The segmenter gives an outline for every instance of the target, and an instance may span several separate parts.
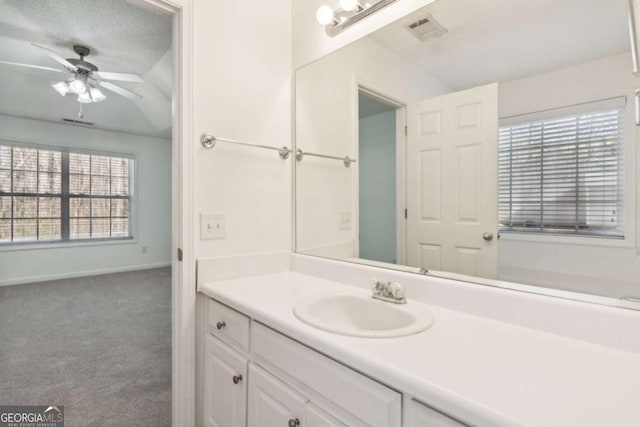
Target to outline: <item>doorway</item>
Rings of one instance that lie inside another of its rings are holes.
[[[185,148],[186,142],[191,138],[189,118],[183,109],[183,105],[189,104],[191,96],[191,82],[185,82],[183,76],[189,71],[190,65],[184,58],[189,56],[190,48],[184,49],[188,44],[185,36],[187,27],[186,23],[190,22],[190,1],[175,1],[153,0],[125,1],[110,1],[109,6],[99,5],[107,8],[116,3],[139,7],[157,16],[167,16],[174,29],[173,35],[170,29],[168,36],[175,48],[173,58],[169,57],[167,62],[169,69],[173,71],[174,76],[168,75],[168,81],[173,84],[173,101],[169,99],[168,121],[170,126],[164,138],[169,140],[166,150],[168,154],[161,163],[149,158],[143,158],[143,153],[136,151],[131,164],[133,164],[131,179],[134,184],[130,189],[132,194],[119,195],[120,199],[126,195],[131,197],[131,217],[117,219],[120,223],[129,224],[134,236],[138,236],[148,219],[140,217],[136,219],[135,215],[142,214],[143,206],[149,199],[149,194],[144,194],[143,189],[136,185],[142,183],[141,170],[149,165],[160,163],[166,164],[165,177],[161,181],[168,199],[162,202],[162,206],[156,207],[156,213],[162,212],[167,218],[167,227],[162,229],[161,233],[166,244],[162,250],[166,257],[164,263],[173,267],[168,275],[167,304],[162,307],[166,315],[166,327],[163,331],[163,337],[173,345],[169,344],[167,362],[169,397],[165,405],[169,412],[173,406],[173,421],[175,425],[185,425],[193,415],[189,409],[194,394],[182,391],[192,389],[189,384],[193,379],[186,361],[192,359],[194,339],[185,325],[189,323],[190,307],[194,306],[195,294],[191,297],[181,284],[193,281],[193,255],[186,250],[178,263],[178,248],[189,248],[190,240],[189,200],[191,179],[185,172],[190,170],[191,156],[190,151]],[[115,154],[121,154],[134,148],[123,148],[97,152],[83,152],[73,156],[61,150],[60,157],[64,159],[74,158],[65,162],[68,168],[86,158],[91,162],[93,157],[109,158],[109,162],[113,163],[112,158],[120,158]],[[142,238],[138,238],[138,254],[150,256],[154,254],[154,248],[144,243]],[[70,212],[62,213],[67,216],[68,229],[60,233],[68,239],[73,237],[74,221]],[[60,53],[64,59],[73,55],[65,54],[61,40],[47,42],[49,48]],[[113,255],[97,254],[91,259],[107,259],[124,258],[123,251],[114,246],[116,250]],[[88,227],[89,233],[104,229],[102,233],[107,233],[104,225],[105,221],[96,221]],[[93,120],[96,109],[91,105],[84,108],[84,121]],[[92,60],[95,55],[95,63],[100,63],[99,55],[105,55],[105,49],[96,46],[92,56],[86,59]],[[79,132],[88,133],[91,125],[86,123],[72,123]],[[150,112],[153,116],[150,121],[157,121],[161,119],[157,109]],[[124,130],[114,129],[100,129],[104,133],[110,132],[124,134]],[[113,93],[107,92],[107,98],[116,99],[119,95],[115,89]],[[140,132],[131,132],[142,139],[148,137]],[[45,127],[52,125],[51,120],[47,121],[40,118]],[[96,241],[94,246],[87,246],[86,253],[98,246]],[[37,71],[32,70],[30,79],[35,80]],[[144,98],[149,99],[153,98],[153,93],[147,92]],[[51,145],[38,141],[43,149]],[[75,227],[86,235],[85,227]],[[14,27],[14,37],[18,29],[17,20]],[[46,150],[53,153],[52,158],[56,158],[56,150]],[[130,70],[110,69],[104,68],[109,71],[128,71]],[[126,297],[117,300],[125,305]],[[85,315],[92,316],[91,310],[86,310]],[[25,37],[31,39],[34,34],[28,33]],[[88,26],[88,18],[82,21],[84,25]],[[114,201],[108,203],[113,211]],[[78,261],[76,257],[66,257],[71,260]],[[106,19],[108,14],[97,14]],[[107,269],[103,268],[100,273],[108,273]],[[69,36],[69,40],[75,39],[79,36]],[[55,126],[72,126],[68,124],[58,124]],[[84,347],[93,347],[89,341]],[[117,222],[115,218],[108,218],[113,223]],[[140,356],[135,350],[132,357]],[[164,420],[168,425],[170,421],[167,416]],[[42,45],[44,41],[32,40]],[[58,280],[68,280],[59,275]],[[98,334],[91,339],[100,339]],[[41,135],[52,135],[49,131]],[[113,224],[109,232],[114,233]],[[70,251],[69,246],[61,250]],[[31,17],[36,14],[23,14]],[[121,245],[120,249],[130,246]],[[46,83],[44,89],[50,89]],[[120,360],[127,361],[126,356]],[[157,103],[150,107],[158,107]],[[111,101],[107,99],[104,105]],[[38,120],[32,117],[28,120]],[[53,393],[50,398],[56,398]],[[23,402],[28,405],[33,402]],[[45,256],[38,259],[45,260]],[[27,48],[24,53],[30,52]],[[174,112],[170,113],[173,106]],[[11,58],[0,58],[6,60]]]
[[[405,121],[406,114],[404,105],[372,90],[359,86],[358,91],[358,210],[358,223],[357,253],[360,258],[378,262],[399,263],[404,262],[405,244],[405,184],[404,175],[405,151],[404,147],[406,126]]]

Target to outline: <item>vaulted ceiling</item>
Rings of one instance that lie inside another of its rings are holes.
[[[30,43],[36,43],[50,48],[64,58],[77,58],[71,47],[77,44],[89,47],[92,53],[85,59],[94,64],[102,71],[137,73],[145,80],[143,84],[113,82],[142,95],[142,99],[133,101],[101,88],[107,98],[104,102],[84,105],[84,121],[92,122],[96,128],[160,137],[170,137],[171,129],[172,57],[172,17],[148,8],[142,9],[125,0],[2,0],[0,4],[0,60],[58,68],[59,64]],[[61,97],[50,85],[65,78],[62,74],[0,65],[0,114],[24,117],[60,123],[63,118],[77,119],[80,105],[74,96]]]

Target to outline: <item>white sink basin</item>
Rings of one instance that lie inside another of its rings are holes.
[[[400,305],[369,298],[346,294],[334,295],[313,296],[303,300],[295,305],[293,311],[295,316],[303,322],[320,329],[337,334],[360,337],[379,338],[407,336],[424,331],[433,324],[433,316],[426,308],[409,303]]]

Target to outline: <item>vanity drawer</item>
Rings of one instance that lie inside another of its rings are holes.
[[[250,324],[250,319],[246,316],[210,298],[208,305],[208,332],[215,336],[245,352],[249,352]]]
[[[401,427],[401,394],[285,336],[261,324],[254,321],[251,330],[252,353],[255,360],[265,362],[267,366],[273,366],[296,381],[357,418],[365,425],[375,427]]]
[[[409,423],[407,427],[466,427],[466,425],[418,401],[411,399],[409,403]]]

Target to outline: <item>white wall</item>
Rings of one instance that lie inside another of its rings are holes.
[[[370,38],[360,40],[296,71],[296,147],[305,151],[329,155],[357,157],[358,125],[358,83],[403,104],[444,93],[450,90],[440,82],[426,75],[418,66],[405,60]],[[347,168],[339,161],[306,157],[296,165],[297,250],[304,253],[339,258],[353,257],[356,253],[354,239],[357,239],[357,190],[358,162]],[[341,212],[351,212],[352,229],[339,229],[339,216]]]
[[[197,42],[195,46],[194,83],[196,90],[194,110],[196,135],[206,132],[222,137],[259,144],[291,147],[291,87],[292,75],[291,52],[291,3],[287,0],[265,2],[255,0],[246,2],[222,1],[195,1],[194,38]],[[291,250],[291,172],[293,157],[281,161],[277,152],[220,143],[211,150],[204,149],[198,141],[193,141],[194,156],[195,210],[195,225],[199,224],[199,213],[216,212],[226,214],[226,240],[200,240],[198,226],[194,232],[196,258]]]
[[[134,242],[99,244],[88,246],[68,246],[57,248],[5,250],[0,251],[0,285],[31,282],[35,281],[169,265],[171,246],[171,140],[161,139],[39,121],[0,115],[0,140],[16,141],[68,147],[76,147],[114,152],[132,153],[136,155],[137,229]]]
[[[293,62],[295,69],[299,68],[379,29],[396,20],[401,18],[414,11],[431,3],[436,0],[403,0],[390,5],[333,38],[327,36],[324,27],[319,24],[316,19],[316,11],[321,5],[328,4],[334,9],[339,7],[339,0],[299,0],[293,2]]]
[[[532,237],[503,233],[499,243],[499,278],[503,280],[534,284],[575,291],[599,294],[615,297],[630,296],[640,297],[640,261],[636,252],[636,222],[638,218],[633,190],[639,183],[636,163],[637,129],[633,124],[634,114],[633,92],[638,83],[631,73],[630,53],[625,53],[531,77],[501,84],[499,88],[499,117],[505,117],[620,96],[627,96],[627,112],[625,118],[625,130],[627,141],[625,148],[626,164],[626,181],[630,186],[624,213],[626,219],[625,230],[626,242],[610,241],[588,238],[575,238],[572,244],[569,239],[561,237]]]

